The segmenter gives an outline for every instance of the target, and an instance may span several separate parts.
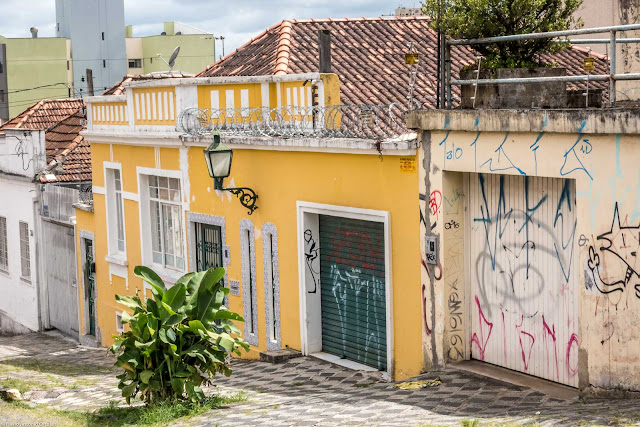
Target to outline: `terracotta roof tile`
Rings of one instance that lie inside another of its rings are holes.
[[[329,29],[332,35],[332,69],[339,76],[341,84],[341,103],[346,104],[407,104],[410,81],[410,68],[403,62],[410,42],[421,56],[414,88],[415,99],[421,108],[435,107],[437,64],[437,35],[429,26],[429,18],[422,16],[347,19],[287,20],[273,26],[235,51],[203,70],[197,77],[222,76],[245,76],[318,72],[317,32],[321,29]],[[560,52],[541,56],[544,63],[555,63],[566,68],[569,75],[582,74],[582,58],[587,55],[584,49],[574,47]],[[468,47],[455,45],[452,49],[452,77],[456,78],[461,68],[476,62],[476,53]],[[595,74],[606,74],[609,65],[605,57],[597,56]],[[606,89],[606,82],[591,83],[591,87]],[[454,98],[459,97],[459,87],[453,87]],[[569,88],[582,87],[582,84],[568,84]]]
[[[91,156],[89,144],[80,133],[84,128],[86,117],[80,110],[69,116],[55,125],[45,133],[47,162],[48,166],[39,176],[40,182],[72,182],[91,181],[92,177],[91,166]],[[47,174],[53,174],[56,179],[52,180],[47,179]]]
[[[18,129],[47,130],[61,121],[70,115],[76,113],[80,108],[84,106],[84,101],[80,99],[45,99],[34,104],[12,119],[0,126],[0,131],[7,129]]]

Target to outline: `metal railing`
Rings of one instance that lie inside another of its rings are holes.
[[[407,132],[404,121],[404,110],[397,104],[389,105],[343,105],[324,107],[317,106],[307,107],[288,106],[275,108],[205,109],[189,108],[181,112],[178,117],[177,130],[192,135],[202,135],[218,132],[223,135],[253,136],[287,138],[337,138],[388,139],[397,137]]]
[[[640,24],[622,25],[550,32],[522,34],[475,39],[445,40],[444,58],[441,59],[440,79],[446,83],[441,86],[441,99],[446,100],[445,108],[452,108],[451,85],[519,84],[528,83],[557,82],[586,82],[609,81],[609,106],[615,106],[616,100],[616,81],[627,80],[640,80],[640,73],[616,74],[616,53],[617,43],[640,43],[640,38],[618,38],[619,32],[640,30]],[[557,41],[578,44],[609,44],[609,74],[590,74],[566,76],[484,79],[479,78],[471,80],[451,79],[451,46],[462,45],[476,45],[536,39],[542,38],[561,39]],[[571,40],[566,37],[570,36],[609,33],[610,37],[606,39],[581,39]]]

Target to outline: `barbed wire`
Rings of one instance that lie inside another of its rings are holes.
[[[408,132],[404,123],[404,111],[398,103],[388,105],[342,105],[325,107],[315,106],[309,107],[289,106],[273,108],[202,109],[190,108],[183,110],[178,117],[177,130],[191,135],[203,135],[215,132],[225,135],[236,135],[290,138],[297,137],[336,138],[387,139],[397,137]]]

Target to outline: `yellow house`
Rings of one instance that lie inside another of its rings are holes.
[[[419,182],[415,134],[398,138],[366,137],[385,113],[370,108],[339,108],[340,82],[335,74],[310,73],[245,77],[212,77],[151,79],[124,83],[124,95],[87,97],[87,130],[82,134],[91,143],[94,209],[78,210],[77,219],[82,341],[110,345],[114,335],[123,329],[115,294],[149,293],[132,271],[140,263],[154,268],[169,285],[186,272],[216,266],[226,267],[225,286],[231,288],[227,306],[245,317],[244,338],[252,345],[248,358],[257,358],[263,351],[291,348],[355,368],[379,371],[387,378],[402,379],[418,374],[423,368],[419,206]],[[224,182],[224,188],[249,187],[258,194],[257,210],[250,212],[231,191],[215,190],[202,152],[213,140],[210,130],[221,130],[222,141],[234,151],[231,174]]]

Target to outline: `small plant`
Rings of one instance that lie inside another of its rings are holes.
[[[423,11],[432,18],[431,25],[434,30],[442,32],[453,38],[469,39],[566,30],[582,26],[582,20],[574,18],[574,13],[582,3],[582,0],[423,0]],[[567,47],[568,43],[559,43],[549,39],[530,39],[528,40],[472,45],[475,50],[484,56],[483,65],[487,68],[530,68],[539,66],[538,54],[552,52]]]
[[[249,345],[239,337],[240,331],[232,321],[245,321],[242,317],[222,306],[224,297],[229,292],[220,282],[225,273],[224,267],[183,275],[169,290],[155,271],[143,266],[137,266],[134,271],[135,275],[141,278],[151,286],[154,299],[146,298],[142,301],[137,292],[135,296],[116,296],[116,300],[133,311],[132,315],[123,311],[122,322],[129,325],[130,330],[114,336],[115,342],[109,350],[118,356],[115,365],[125,370],[117,376],[122,394],[128,403],[139,394],[141,399],[148,403],[188,399],[195,403],[205,401],[202,385],[210,385],[216,373],[231,375],[228,351],[241,355],[241,349],[248,351]]]

